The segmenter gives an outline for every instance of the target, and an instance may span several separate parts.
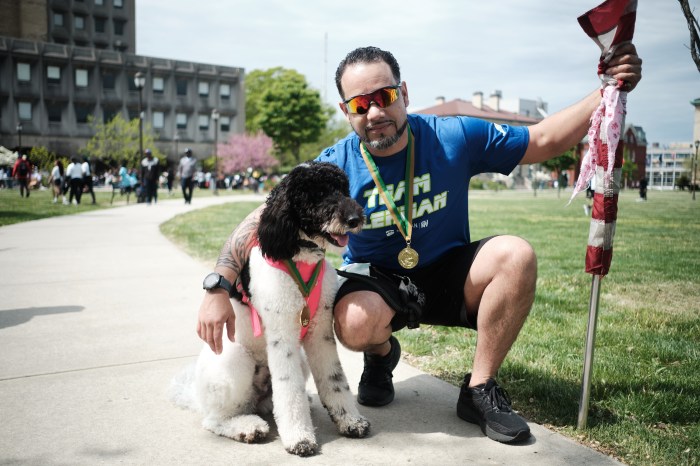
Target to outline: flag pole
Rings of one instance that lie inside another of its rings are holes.
[[[577,428],[582,429],[586,429],[590,397],[591,377],[593,363],[598,310],[600,295],[600,285],[602,276],[598,275],[593,275],[589,305],[589,314],[586,343],[585,350],[581,394],[579,406]]]

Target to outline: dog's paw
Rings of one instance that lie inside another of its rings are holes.
[[[315,441],[307,440],[303,440],[290,447],[286,449],[288,453],[304,457],[313,456],[318,450],[318,445]]]
[[[337,424],[340,434],[352,438],[364,438],[370,433],[370,422],[365,418],[361,416],[356,417],[347,417]]]
[[[267,438],[269,431],[269,424],[257,415],[243,415],[225,419],[210,417],[206,418],[203,422],[203,427],[218,435],[230,438],[237,441],[245,443],[257,443]]]

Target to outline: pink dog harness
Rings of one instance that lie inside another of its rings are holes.
[[[290,260],[280,261],[274,261],[265,257],[266,262],[271,266],[287,273],[293,278],[304,298],[306,303],[300,313],[300,323],[301,327],[300,340],[304,338],[308,330],[309,323],[316,313],[320,300],[321,288],[318,283],[322,283],[325,270],[325,261],[321,260],[316,263],[294,262]],[[243,296],[243,303],[249,307],[251,315],[251,322],[254,336],[259,337],[262,333],[262,329],[261,320],[259,314],[250,301],[249,297],[243,292],[242,288],[239,283],[239,290]]]

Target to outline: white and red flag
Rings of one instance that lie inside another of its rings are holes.
[[[637,0],[608,0],[577,18],[579,23],[587,35],[597,43],[602,51],[598,66],[598,73],[602,83],[601,89],[602,101],[591,117],[591,124],[588,134],[589,149],[582,160],[580,174],[574,189],[571,199],[588,185],[595,176],[595,189],[586,258],[586,273],[603,276],[608,273],[612,259],[613,241],[617,216],[617,206],[621,175],[623,145],[619,143],[624,127],[627,93],[621,90],[624,83],[616,81],[612,76],[605,75],[604,71],[618,46],[632,40],[636,17]]]
[[[593,274],[581,396],[578,417],[578,429],[586,427],[589,400],[598,305],[600,294],[600,282],[610,269],[617,216],[617,207],[623,159],[623,145],[619,143],[624,127],[627,93],[621,90],[624,84],[603,73],[618,46],[632,40],[636,16],[637,0],[608,0],[578,18],[579,23],[587,34],[600,46],[601,54],[598,66],[598,73],[602,83],[602,101],[592,115],[588,138],[589,148],[582,161],[580,174],[571,199],[595,177],[595,188],[591,221],[586,256],[586,272]]]

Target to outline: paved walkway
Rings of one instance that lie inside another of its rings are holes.
[[[396,401],[385,408],[359,408],[373,422],[370,437],[359,440],[340,437],[314,394],[312,412],[322,452],[305,460],[285,453],[273,428],[269,441],[251,446],[215,436],[201,428],[197,414],[174,407],[165,395],[171,377],[194,360],[202,344],[194,332],[195,316],[202,296],[201,279],[211,268],[189,257],[160,234],[158,225],[176,215],[211,204],[239,200],[263,200],[259,197],[244,196],[233,198],[194,198],[192,207],[170,200],[151,206],[140,204],[0,227],[0,464],[73,465],[118,464],[168,465],[273,464],[334,465],[445,465],[452,464],[567,465],[616,464],[613,460],[532,423],[533,440],[526,445],[508,446],[486,439],[477,427],[459,420],[454,412],[458,389],[401,362],[395,373]],[[362,368],[362,355],[342,350],[341,357],[352,387],[356,387]]]

